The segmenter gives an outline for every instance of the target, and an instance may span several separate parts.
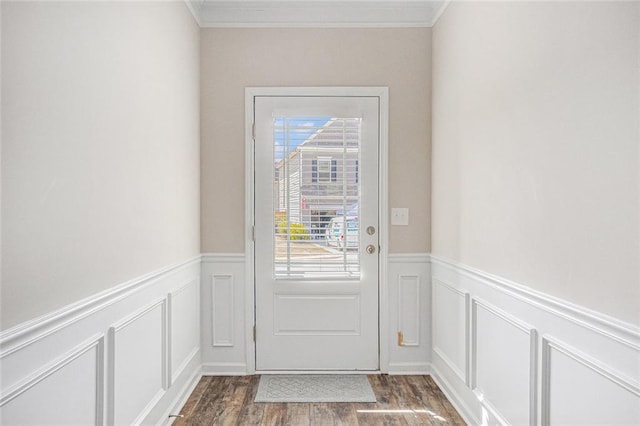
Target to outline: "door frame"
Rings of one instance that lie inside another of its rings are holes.
[[[254,241],[253,234],[255,211],[254,196],[255,192],[254,181],[255,166],[254,161],[254,96],[274,96],[291,97],[300,96],[323,97],[379,97],[379,168],[378,173],[379,209],[379,238],[378,315],[379,369],[383,373],[388,371],[389,355],[389,335],[387,266],[388,256],[388,134],[389,102],[388,87],[246,87],[245,92],[245,225],[244,229],[245,255],[245,269],[244,292],[245,324],[244,322],[247,374],[256,373],[256,346],[254,341],[255,307]]]

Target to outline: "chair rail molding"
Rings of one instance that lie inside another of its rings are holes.
[[[0,333],[0,359],[53,333],[114,304],[146,286],[152,284],[156,280],[185,268],[199,266],[201,262],[201,256],[199,255],[183,261],[154,271],[118,285],[92,296],[86,298],[55,311],[18,325]]]

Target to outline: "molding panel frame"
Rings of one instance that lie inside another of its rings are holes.
[[[0,414],[3,424],[106,424],[115,422],[155,424],[166,424],[168,414],[179,408],[200,378],[201,371],[199,321],[193,321],[198,317],[200,268],[201,258],[197,256],[130,281],[66,307],[3,332],[0,336],[0,371],[1,375]],[[153,366],[155,388],[150,398],[140,391],[141,381],[136,367]],[[123,366],[135,369],[129,378]],[[126,418],[117,417],[120,412],[127,413]],[[117,374],[116,366],[120,366],[122,374]]]
[[[167,322],[167,299],[161,299],[109,328],[109,345],[108,404],[107,425],[128,424],[139,424],[160,399],[168,387]],[[141,412],[138,407],[144,407]]]
[[[68,352],[65,356],[27,377],[22,382],[3,392],[0,401],[1,419],[4,424],[48,424],[52,418],[58,418],[60,423],[75,424],[91,424],[102,425],[104,421],[104,336],[100,335]],[[67,388],[70,380],[75,382],[69,393],[61,393],[58,389]]]
[[[640,385],[637,381],[618,372],[613,365],[606,365],[574,348],[549,336],[542,336],[542,399],[541,409],[542,425],[575,423],[580,424],[640,424]],[[603,394],[607,399],[607,404],[603,404]],[[577,377],[579,382],[574,381]],[[589,407],[588,411],[583,409]]]
[[[428,374],[430,370],[431,338],[431,286],[429,256],[423,253],[391,254],[388,257],[386,298],[381,298],[381,312],[388,312],[388,330],[386,334],[381,334],[381,344],[387,344],[389,364],[381,366],[381,371],[391,374]]]
[[[198,278],[190,281],[168,294],[169,357],[169,383],[174,384],[177,377],[180,377],[190,363],[200,353],[200,279]]]
[[[469,368],[470,353],[469,336],[469,315],[470,297],[468,292],[462,291],[437,279],[433,279],[433,329],[433,343],[434,363],[438,363],[436,357],[463,382],[468,385],[470,381]]]
[[[217,347],[233,347],[235,339],[234,332],[234,313],[236,309],[234,302],[234,274],[213,274],[211,277],[211,292],[212,320],[211,324],[212,332],[212,346]]]
[[[437,383],[469,424],[581,424],[585,423],[640,424],[640,330],[620,321],[552,297],[496,276],[431,255],[432,282],[434,289],[434,341],[432,373]],[[464,315],[463,326],[450,327],[453,307],[458,315]],[[443,349],[442,332],[452,333],[446,339],[460,342]],[[442,297],[444,291],[457,296],[458,302],[452,306],[451,297]],[[467,375],[458,367],[466,358]],[[466,308],[462,309],[462,295],[466,295]]]
[[[203,374],[208,375],[244,375],[252,373],[253,360],[251,347],[246,339],[252,339],[253,311],[247,306],[253,304],[253,297],[246,296],[252,283],[245,281],[246,264],[244,252],[237,254],[203,254],[202,267],[201,306],[201,331]]]
[[[514,317],[487,303],[477,299],[471,299],[471,322],[470,369],[471,375],[470,386],[484,408],[504,424],[528,424],[534,426],[536,422],[537,384],[537,331]]]

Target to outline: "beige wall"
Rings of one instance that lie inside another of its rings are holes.
[[[640,100],[640,3],[624,2],[532,2],[452,2],[433,29],[433,253],[509,279],[572,302],[636,324],[640,324],[639,182]]]
[[[390,227],[390,252],[427,252],[430,248],[430,84],[431,78],[430,61],[431,29],[203,29],[201,41],[201,130],[202,134],[201,157],[201,206],[202,252],[244,252],[244,88],[248,86],[388,86],[390,93],[389,188],[389,206],[410,208],[410,227]]]
[[[185,260],[199,254],[199,29],[183,2],[68,2],[2,2],[2,243],[1,328],[7,328],[149,272]]]

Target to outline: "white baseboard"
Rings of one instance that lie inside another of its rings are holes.
[[[640,424],[640,333],[636,327],[490,274],[433,256],[431,263],[433,296],[433,348],[431,361],[433,372],[454,405],[459,406],[466,420],[516,424],[580,424],[585,423]],[[586,415],[585,406],[591,407]]]
[[[473,410],[466,404],[465,399],[461,397],[455,389],[442,375],[436,367],[431,366],[431,376],[449,401],[468,425],[478,425],[483,424],[480,419],[475,417]]]
[[[395,363],[389,363],[388,374],[393,375],[427,375],[431,374],[431,368],[430,363],[424,362],[395,362]]]
[[[196,369],[188,379],[182,389],[178,392],[176,400],[168,407],[161,419],[165,419],[162,424],[166,426],[171,424],[175,421],[175,417],[168,417],[171,415],[175,415],[179,414],[182,408],[186,403],[200,381],[202,377],[200,369]]]
[[[246,364],[242,363],[203,363],[202,368],[202,375],[207,376],[243,376],[248,374]]]

